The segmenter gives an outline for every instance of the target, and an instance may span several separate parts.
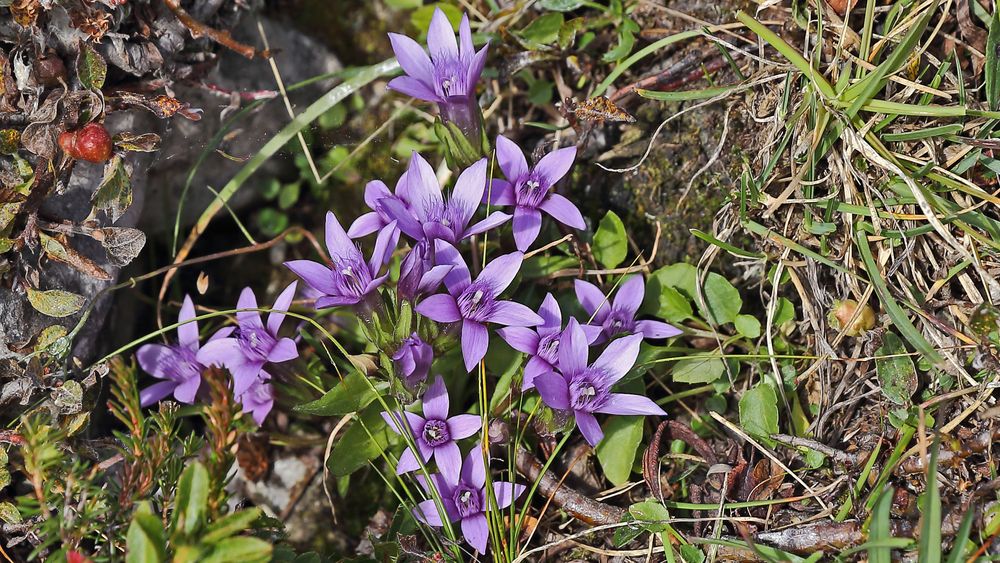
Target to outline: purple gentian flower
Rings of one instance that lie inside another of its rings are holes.
[[[416,243],[401,263],[399,280],[397,284],[397,292],[400,298],[407,301],[415,301],[418,297],[436,291],[444,278],[455,267],[450,264],[435,265],[432,255],[430,244],[426,239]]]
[[[413,388],[425,380],[430,369],[433,359],[433,350],[430,344],[423,341],[415,331],[411,336],[403,340],[400,345],[392,356],[393,363],[396,371],[401,376],[408,387]]]
[[[544,319],[523,305],[512,301],[502,301],[497,298],[510,284],[518,272],[523,260],[523,253],[515,252],[496,258],[486,265],[473,283],[468,268],[457,254],[454,258],[457,266],[444,278],[449,294],[437,294],[427,297],[414,308],[422,315],[438,322],[447,323],[462,321],[461,344],[466,369],[471,372],[487,353],[489,337],[485,322],[509,326],[535,326],[543,323]]]
[[[345,305],[355,305],[361,302],[384,282],[389,274],[378,276],[379,271],[389,260],[398,242],[399,233],[394,222],[390,222],[380,231],[370,260],[366,263],[360,250],[347,234],[333,213],[327,212],[325,236],[332,267],[308,260],[297,260],[285,262],[286,266],[305,281],[310,286],[323,294],[316,302],[316,307],[321,308]]]
[[[278,333],[295,293],[297,282],[293,282],[277,297],[268,316],[267,325],[263,323],[253,291],[248,287],[242,291],[238,301],[236,314],[239,328],[234,337],[216,339],[206,344],[197,354],[198,361],[205,365],[218,365],[226,367],[232,375],[234,383],[234,394],[238,396],[243,395],[258,379],[264,365],[269,362],[276,363],[288,361],[298,357],[297,347],[293,339],[279,337]]]
[[[522,391],[534,388],[534,379],[539,375],[553,371],[558,365],[558,355],[560,343],[566,334],[562,327],[562,314],[558,303],[551,293],[546,295],[538,311],[539,316],[544,319],[543,323],[534,329],[523,327],[507,327],[496,331],[513,348],[530,356],[523,373]],[[601,327],[582,325],[588,343],[594,342],[602,333]]]
[[[571,169],[576,153],[576,147],[559,149],[546,154],[533,168],[529,169],[525,156],[516,144],[503,136],[498,136],[496,142],[497,160],[507,180],[494,180],[489,195],[491,205],[516,206],[513,216],[514,238],[519,251],[526,251],[538,236],[541,225],[541,210],[545,212],[561,223],[577,229],[585,229],[586,225],[580,211],[569,199],[552,191],[553,186]]]
[[[573,411],[577,424],[588,443],[595,447],[603,437],[603,432],[593,413],[628,415],[654,415],[665,416],[665,412],[655,403],[647,397],[631,394],[611,393],[611,387],[623,377],[633,366],[638,356],[642,335],[636,334],[612,341],[593,364],[588,365],[588,346],[585,333],[576,319],[570,319],[559,352],[559,374],[551,372],[536,377],[534,382],[544,402],[553,409]]]
[[[400,198],[384,197],[379,200],[390,217],[395,220],[400,230],[416,241],[439,239],[455,244],[468,237],[487,231],[507,221],[511,216],[502,212],[494,212],[486,218],[470,227],[469,223],[482,201],[486,186],[487,162],[484,157],[461,172],[448,201],[444,200],[441,187],[429,163],[414,151],[406,175],[409,185],[407,192],[411,203],[408,208]]]
[[[235,397],[242,405],[242,413],[249,413],[257,424],[261,426],[269,413],[272,410],[274,401],[274,390],[272,385],[268,382],[271,378],[270,374],[262,370],[259,375],[243,393]]]
[[[468,454],[454,480],[442,474],[431,474],[436,491],[440,496],[441,504],[448,519],[452,522],[460,521],[462,534],[467,542],[479,553],[484,554],[488,545],[489,529],[485,513],[488,508],[488,496],[486,492],[486,468],[481,447],[476,445]],[[502,510],[511,505],[525,490],[525,486],[509,482],[492,481],[497,510]],[[412,512],[417,519],[429,525],[439,527],[444,525],[436,503],[432,499],[420,502]],[[418,475],[417,479],[429,495],[435,495],[434,491],[423,476]]]
[[[635,321],[635,316],[644,298],[645,283],[641,275],[629,277],[619,288],[613,301],[609,305],[609,300],[598,287],[588,282],[581,280],[575,280],[575,292],[580,303],[591,318],[590,324],[601,326],[603,330],[602,338],[596,343],[599,343],[623,333],[628,334],[637,333],[646,338],[655,339],[667,338],[679,335],[682,331],[662,321],[648,320]]]
[[[364,198],[365,202],[372,211],[362,215],[355,220],[347,231],[348,236],[352,238],[359,238],[381,230],[393,221],[388,214],[381,200],[388,199],[398,200],[404,207],[409,208],[409,202],[407,194],[407,176],[405,172],[397,181],[395,194],[389,191],[388,187],[380,180],[375,180],[368,183],[365,188]]]
[[[459,37],[457,42],[452,26],[442,10],[436,9],[432,17],[427,34],[428,53],[411,38],[396,33],[389,33],[390,42],[405,76],[394,78],[388,84],[389,88],[418,99],[437,103],[443,119],[455,123],[468,136],[478,130],[480,118],[475,91],[485,64],[488,45],[476,52],[472,40],[471,29],[468,16],[464,15],[459,27]]]
[[[186,404],[193,404],[197,395],[205,366],[196,358],[200,348],[198,322],[191,320],[196,317],[194,306],[189,296],[185,296],[178,318],[180,324],[177,328],[178,341],[176,345],[147,344],[140,347],[136,354],[139,364],[144,371],[157,378],[165,380],[147,387],[140,392],[141,405],[145,407],[157,402],[172,394],[177,401]],[[231,326],[217,332],[210,341],[228,336],[233,331]]]
[[[434,456],[439,472],[451,481],[457,481],[461,467],[461,454],[456,441],[474,435],[481,427],[481,419],[478,415],[462,414],[448,418],[450,406],[449,396],[442,377],[438,375],[422,397],[424,418],[414,413],[403,411],[419,452],[419,461],[411,448],[407,448],[400,457],[396,471],[397,475],[420,469],[422,461],[425,465]],[[391,428],[398,434],[403,434],[399,425],[400,413],[383,412],[382,416]]]

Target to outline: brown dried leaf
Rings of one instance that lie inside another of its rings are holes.
[[[601,123],[608,121],[611,122],[619,122],[634,123],[635,119],[632,115],[619,107],[606,97],[600,96],[577,102],[568,99],[564,102],[568,110],[572,112],[576,119],[580,121],[589,121]]]
[[[125,227],[106,227],[101,229],[97,229],[90,235],[101,243],[108,255],[109,261],[116,266],[124,266],[132,262],[142,250],[146,241],[145,233],[137,229]]]
[[[12,16],[15,22],[24,27],[29,27],[35,25],[38,16],[41,10],[41,5],[40,0],[13,0],[9,7]]]
[[[247,479],[255,483],[266,476],[270,468],[269,437],[268,433],[245,433],[238,438],[236,458]]]
[[[113,278],[92,260],[81,254],[68,244],[48,235],[43,232],[38,232],[43,251],[48,255],[50,259],[65,263],[84,274],[103,281],[109,281]]]

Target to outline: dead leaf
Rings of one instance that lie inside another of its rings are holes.
[[[101,243],[108,255],[109,262],[117,266],[124,266],[132,262],[142,250],[146,241],[145,233],[137,229],[125,227],[106,227],[94,230],[91,234],[92,238]]]
[[[43,251],[52,259],[66,264],[86,275],[104,281],[109,281],[113,278],[96,263],[89,258],[81,254],[67,243],[42,232],[38,233]]]

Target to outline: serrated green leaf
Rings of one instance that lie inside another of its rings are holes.
[[[596,446],[596,453],[604,474],[612,484],[619,486],[628,482],[631,474],[636,454],[642,441],[644,416],[617,416],[610,418],[604,426],[605,438]]]
[[[606,268],[615,268],[623,262],[627,254],[627,238],[625,226],[621,219],[613,211],[609,211],[600,222],[598,229],[594,236],[592,251],[595,259]]]
[[[92,200],[95,209],[106,211],[112,222],[116,222],[127,209],[131,206],[133,198],[132,189],[129,174],[120,155],[116,155],[105,165],[105,175]]]
[[[775,442],[769,437],[779,431],[777,395],[773,387],[767,383],[762,383],[749,390],[740,398],[739,407],[740,425],[745,431],[771,445]]]
[[[672,378],[675,382],[691,384],[702,384],[714,382],[720,378],[725,372],[725,364],[721,357],[703,357],[680,360],[676,363],[673,369]]]
[[[377,393],[366,380],[364,375],[358,372],[351,372],[339,383],[317,400],[294,407],[294,411],[304,414],[319,416],[340,416],[361,410],[369,404],[377,397]]]
[[[81,296],[77,294],[61,290],[52,290],[42,291],[33,289],[29,287],[27,290],[27,298],[32,307],[43,314],[56,318],[62,318],[75,314],[82,308],[85,303],[85,299]]]
[[[101,55],[87,42],[82,42],[77,62],[77,71],[79,79],[84,88],[89,89],[100,90],[104,85],[107,74],[107,64]]]

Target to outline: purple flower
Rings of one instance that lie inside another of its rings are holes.
[[[611,393],[611,387],[623,377],[634,365],[638,355],[642,335],[636,334],[612,341],[593,364],[588,365],[588,346],[583,329],[575,319],[570,319],[559,352],[559,368],[562,375],[552,372],[535,377],[535,385],[544,402],[550,407],[560,410],[572,410],[582,434],[591,446],[596,446],[603,437],[603,432],[593,413],[628,415],[666,415],[664,411],[647,397],[631,394]]]
[[[238,396],[243,395],[257,380],[266,362],[276,363],[288,361],[298,357],[298,353],[295,342],[289,338],[279,338],[278,333],[294,295],[297,283],[293,281],[277,298],[268,317],[266,327],[262,321],[255,296],[249,286],[242,291],[237,306],[239,310],[236,314],[239,327],[235,337],[217,339],[206,344],[197,354],[198,361],[204,365],[218,365],[226,367],[232,375],[234,383],[234,394]]]
[[[452,522],[460,521],[462,533],[466,541],[479,553],[485,553],[488,544],[489,528],[485,514],[488,507],[488,497],[486,493],[486,468],[481,447],[477,446],[470,451],[455,478],[451,479],[442,474],[432,474],[431,478],[447,518]],[[526,489],[523,485],[500,481],[492,481],[497,510],[502,510],[511,505]],[[436,503],[432,499],[420,502],[412,512],[417,519],[429,525],[439,527],[444,525]],[[434,490],[423,476],[417,476],[418,480],[429,495],[435,495]]]
[[[356,305],[362,301],[385,281],[389,274],[378,276],[379,271],[389,260],[397,244],[399,235],[394,222],[390,222],[380,231],[370,260],[366,263],[359,249],[343,229],[333,212],[328,212],[326,218],[326,244],[333,267],[307,260],[299,260],[284,262],[286,266],[305,281],[310,286],[324,295],[316,300],[316,307],[321,308],[345,305]]]
[[[439,239],[455,244],[467,237],[487,231],[507,221],[511,216],[501,212],[494,212],[485,219],[469,227],[469,223],[482,201],[486,186],[487,162],[484,157],[461,172],[448,201],[444,200],[441,187],[429,163],[417,153],[413,151],[406,175],[408,184],[407,193],[411,203],[408,207],[400,198],[383,197],[379,201],[403,233],[417,241]]]
[[[415,310],[422,315],[438,322],[447,323],[462,321],[461,344],[466,369],[470,371],[481,361],[487,352],[489,337],[485,322],[509,326],[535,326],[543,323],[544,319],[523,305],[512,301],[502,301],[497,298],[510,284],[518,272],[523,259],[523,253],[516,252],[498,257],[485,266],[473,283],[468,269],[457,252],[453,252],[451,260],[457,265],[444,279],[449,294],[436,294],[426,298],[416,306]],[[443,245],[438,251],[440,257],[447,245]]]
[[[430,243],[426,240],[422,240],[415,245],[403,260],[400,267],[400,276],[397,285],[397,293],[402,300],[415,301],[418,297],[436,291],[444,278],[455,267],[450,264],[435,265],[432,255]]]
[[[624,333],[629,334],[636,333],[652,339],[668,338],[679,335],[682,331],[662,321],[646,320],[635,321],[635,316],[643,300],[645,283],[641,276],[636,275],[629,278],[619,288],[613,301],[609,305],[609,299],[595,285],[579,279],[575,281],[575,291],[579,301],[587,313],[592,317],[591,324],[603,327],[603,334],[598,343]]]
[[[146,344],[140,347],[136,354],[139,364],[143,370],[156,378],[164,380],[145,388],[140,393],[141,405],[145,407],[157,402],[172,394],[177,401],[187,404],[194,404],[201,382],[201,375],[205,367],[197,358],[200,346],[197,322],[193,320],[196,316],[193,301],[186,295],[177,321],[181,324],[177,327],[178,343],[175,345]],[[223,328],[215,334],[210,341],[228,336],[233,328]]]
[[[393,221],[388,214],[381,200],[388,199],[398,200],[405,208],[410,208],[407,193],[408,182],[406,172],[397,181],[395,194],[389,191],[388,187],[380,180],[375,180],[368,183],[365,188],[364,199],[367,205],[372,211],[362,215],[355,220],[347,231],[348,236],[352,238],[358,238],[381,230]]]
[[[468,16],[464,15],[459,27],[459,36],[457,41],[452,27],[442,10],[436,9],[432,17],[427,36],[429,55],[420,45],[410,38],[399,34],[389,33],[389,38],[398,61],[405,74],[390,81],[389,88],[418,99],[437,103],[444,119],[456,123],[467,135],[479,126],[479,112],[475,97],[475,89],[485,65],[488,45],[475,52]]]
[[[552,191],[553,186],[571,169],[576,153],[576,147],[558,149],[546,155],[530,170],[523,152],[516,144],[503,136],[498,136],[496,142],[497,160],[507,180],[494,180],[489,197],[493,205],[516,206],[513,216],[513,230],[518,251],[526,251],[538,236],[541,225],[541,210],[545,212],[561,223],[577,229],[585,229],[586,225],[578,208],[568,199]]]
[[[426,379],[433,360],[433,350],[431,346],[420,338],[415,331],[411,336],[403,340],[392,357],[393,362],[396,372],[401,376],[408,387],[413,388]]]
[[[411,448],[407,448],[400,457],[397,467],[396,473],[401,474],[419,469],[422,461],[425,465],[434,456],[439,471],[450,481],[457,481],[462,466],[460,451],[456,441],[474,435],[481,427],[481,420],[478,415],[462,414],[449,418],[450,401],[443,379],[439,374],[425,393],[423,399],[423,409],[424,417],[404,410],[401,414],[406,418],[420,455],[419,461]],[[398,434],[403,433],[399,426],[401,420],[400,413],[382,412],[382,416],[390,427]]]
[[[274,390],[272,385],[268,381],[272,378],[267,372],[262,370],[259,375],[243,393],[236,396],[236,398],[242,405],[242,413],[249,413],[258,425],[262,425],[267,416],[273,407],[274,399]]]
[[[539,375],[553,371],[558,365],[558,355],[560,343],[566,334],[562,327],[562,314],[558,303],[550,292],[546,296],[537,312],[545,321],[534,329],[523,327],[509,327],[498,330],[498,334],[513,348],[530,356],[523,373],[522,391],[534,388],[534,379]],[[582,324],[588,343],[593,343],[601,334],[602,328]]]

